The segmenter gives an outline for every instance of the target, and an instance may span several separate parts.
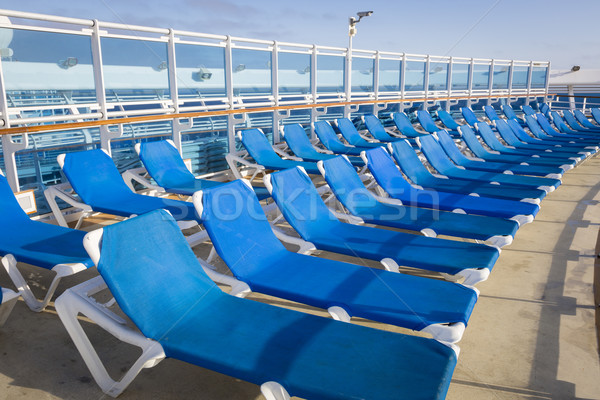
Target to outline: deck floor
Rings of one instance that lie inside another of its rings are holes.
[[[478,284],[481,294],[460,345],[461,353],[447,399],[600,399],[600,369],[593,294],[596,243],[600,221],[600,157],[595,157],[565,174],[562,186],[544,200],[541,211],[534,222],[521,228],[513,244],[504,249],[488,281]],[[20,300],[7,323],[0,331],[0,400],[27,399],[97,399],[106,398],[96,385],[57,316],[52,303],[43,313],[30,312]],[[161,399],[184,398],[221,399],[263,399],[257,386],[168,358],[153,369],[143,371],[119,399]],[[137,356],[137,351],[122,344],[92,324],[86,324],[86,330],[115,377]],[[251,295],[253,299],[322,315],[324,311],[260,295]],[[39,269],[23,266],[24,275],[41,288],[49,284],[49,274],[40,274]],[[67,287],[96,275],[95,269],[64,280],[59,288],[58,295]],[[401,329],[367,321],[355,322],[387,330],[407,332]],[[0,286],[13,287],[3,271],[0,275]],[[349,258],[324,254],[328,257],[349,260]],[[206,247],[197,251],[205,255]]]

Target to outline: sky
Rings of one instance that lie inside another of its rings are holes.
[[[348,43],[348,18],[360,11],[372,10],[374,14],[357,24],[358,32],[353,41],[354,49],[362,49],[464,57],[550,61],[553,69],[567,69],[579,64],[582,69],[600,68],[600,36],[595,28],[600,18],[600,0],[429,0],[425,1],[355,0],[306,0],[298,1],[276,0],[53,0],[0,0],[0,8],[105,21],[280,41],[346,47]]]

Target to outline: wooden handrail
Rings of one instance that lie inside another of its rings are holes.
[[[501,98],[518,97],[530,97],[526,95],[522,96],[516,95],[483,95],[481,96],[441,97],[431,98],[394,99],[374,100],[366,100],[343,102],[337,102],[291,105],[249,108],[231,109],[227,110],[207,111],[139,116],[79,122],[53,124],[49,125],[38,125],[6,128],[0,129],[0,135],[7,135],[68,130],[125,124],[131,124],[155,121],[178,119],[186,119],[198,117],[208,117],[247,113],[268,112],[283,110],[307,109],[329,107],[337,107],[349,105],[381,104],[392,103],[409,103],[431,101],[464,100],[469,99]]]

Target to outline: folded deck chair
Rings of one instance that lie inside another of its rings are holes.
[[[512,106],[505,104],[507,105],[501,105],[501,109],[508,120],[514,120],[518,122],[521,126],[526,126],[525,121],[517,115]]]
[[[363,138],[358,131],[352,122],[349,118],[340,118],[336,120],[336,124],[341,134],[348,143],[356,147],[369,148],[373,148],[381,146],[386,144],[379,142],[370,142]]]
[[[306,161],[315,162],[335,157],[336,156],[329,151],[326,153],[317,151],[317,149],[313,146],[304,129],[301,124],[289,124],[282,127],[282,136],[290,149],[296,156],[301,158]],[[364,162],[359,157],[353,156],[355,157],[350,156],[349,158],[354,166],[364,166]]]
[[[596,130],[600,130],[600,126],[598,125],[593,124],[581,110],[574,110],[574,114],[579,123],[583,126],[590,129]]]
[[[473,127],[478,123],[480,122],[478,118],[474,112],[470,107],[461,107],[460,110],[462,115],[465,120],[466,123]]]
[[[532,106],[528,105],[522,105],[521,108],[525,116],[531,116],[535,115],[536,111],[534,110]]]
[[[581,132],[592,133],[596,134],[600,133],[600,127],[587,126],[581,122],[571,110],[563,110],[563,116],[564,120],[568,125],[569,127],[577,132]],[[579,110],[575,110],[575,114],[578,111],[584,116],[585,120],[589,123],[589,121]],[[550,115],[554,115],[555,111]]]
[[[369,268],[347,263],[295,253],[288,250],[278,241],[257,202],[252,199],[238,201],[239,197],[247,194],[246,181],[241,180],[221,188],[210,189],[195,194],[195,204],[203,219],[218,253],[229,267],[236,278],[247,284],[247,293],[254,291],[325,309],[335,318],[348,322],[353,317],[363,318],[416,330],[424,330],[432,334],[437,340],[454,343],[459,340],[477,298],[477,290],[465,290],[461,285],[440,281],[432,284],[429,279]],[[288,187],[290,176],[299,173],[298,168],[273,173],[272,183],[274,191],[281,190],[280,197],[296,187]]]
[[[316,164],[312,162],[283,159],[275,151],[269,142],[267,138],[259,128],[253,128],[238,132],[241,141],[248,152],[257,163],[268,169],[277,170],[291,168],[295,166],[301,166],[307,170],[310,174],[319,174]]]
[[[13,309],[18,299],[19,294],[9,289],[0,287],[0,327],[2,327],[5,323]]]
[[[92,206],[92,210],[124,217],[142,214],[153,210],[163,208],[168,210],[177,221],[199,221],[192,203],[183,201],[147,196],[134,193],[126,185],[109,155],[100,149],[86,151],[63,154],[58,156],[58,162],[73,188],[86,205]]]
[[[317,121],[314,125],[315,132],[321,143],[329,150],[336,154],[342,154],[358,156],[365,149],[352,146],[348,146],[341,142],[333,128],[328,121]]]
[[[531,190],[531,196],[536,198],[543,199],[546,194],[554,190],[562,183],[557,179],[504,174],[502,170],[496,173],[470,170],[454,165],[437,140],[433,136],[421,140],[422,150],[428,161],[437,171],[446,176],[452,178],[485,182],[494,182],[500,185],[500,189],[515,187],[524,189]]]
[[[457,279],[465,277],[463,284],[471,285],[486,279],[498,256],[500,249],[489,245],[441,239],[346,223],[341,222],[326,206],[303,170],[291,169],[278,173],[285,182],[278,187],[272,182],[274,174],[269,178],[265,177],[266,186],[272,189],[272,195],[285,218],[304,240],[314,245],[316,249],[379,261],[389,270],[397,272],[400,265],[443,273],[446,278]]]
[[[555,179],[561,179],[562,175],[564,171],[560,168],[543,167],[531,165],[518,165],[507,163],[496,162],[485,160],[469,158],[461,152],[454,141],[446,131],[439,131],[437,135],[440,144],[450,159],[456,164],[469,170],[510,174],[538,176]],[[465,128],[471,128],[465,125]]]
[[[388,149],[404,173],[413,182],[421,187],[425,188],[469,195],[481,196],[520,201],[537,204],[541,203],[538,195],[540,191],[533,191],[528,189],[501,187],[495,184],[459,179],[453,179],[443,176],[434,176],[421,162],[419,158],[408,142],[395,142],[388,145]]]
[[[415,129],[406,113],[402,112],[392,112],[392,118],[396,127],[400,133],[406,137],[406,138],[413,139],[419,144],[419,138],[423,136],[427,136],[430,134],[420,132]]]
[[[489,105],[485,105],[487,106],[483,106],[483,110],[487,118],[491,121],[495,121],[499,119],[500,119],[494,107]]]
[[[204,273],[198,261],[167,212],[160,210],[92,232],[87,236],[85,245],[97,265],[100,276],[65,292],[57,301],[58,314],[99,386],[108,395],[116,397],[125,389],[143,368],[150,368],[167,357],[186,362],[259,385],[266,399],[283,400],[295,396],[310,399],[380,399],[401,398],[444,399],[457,359],[457,349],[431,339],[388,332],[303,313],[225,294]],[[111,378],[77,318],[78,313],[83,314],[120,340],[141,348],[142,354],[119,382]],[[117,304],[132,323],[132,328],[112,311],[99,305],[89,296],[108,287]],[[144,242],[137,239],[144,234]]]
[[[572,159],[564,163],[560,160],[554,159],[529,156],[502,154],[493,150],[490,151],[483,147],[472,128],[470,126],[464,125],[459,128],[464,142],[472,153],[478,158],[488,161],[497,162],[536,166],[538,168],[546,168],[547,173],[562,173],[573,168],[575,163]],[[518,124],[515,120],[511,122]]]
[[[499,218],[485,216],[471,215],[403,205],[401,202],[376,196],[365,187],[352,165],[342,155],[337,158],[318,162],[319,169],[338,200],[352,215],[367,223],[420,232],[428,236],[445,235],[486,241],[491,245],[502,247],[511,243],[519,226],[517,222]]]
[[[400,140],[404,140],[402,138],[390,135],[386,130],[384,126],[379,118],[372,114],[366,114],[361,117],[363,121],[369,132],[373,137],[381,142],[391,142]]]
[[[187,168],[180,154],[174,144],[171,140],[161,140],[163,141],[145,142],[136,144],[135,149],[149,174],[160,187],[164,188],[167,192],[190,196],[196,191],[221,184],[222,182],[208,180],[195,177]],[[263,187],[253,187],[261,201],[269,196],[268,191]]]
[[[516,221],[521,225],[532,222],[539,209],[539,205],[522,202],[484,197],[478,197],[461,194],[419,188],[412,185],[406,180],[388,152],[384,149],[373,149],[363,153],[363,158],[378,184],[391,198],[400,200],[402,204],[456,212],[463,212],[469,214],[481,215],[511,219]]]
[[[444,110],[438,110],[438,117],[444,126],[449,130],[458,132],[458,129],[460,125],[456,122],[450,113]]]
[[[93,265],[83,248],[81,244],[85,232],[66,228],[38,221],[31,220],[23,210],[16,199],[5,177],[0,170],[0,220],[2,228],[0,230],[0,253],[3,265],[20,294],[30,309],[37,312],[41,311],[47,306],[59,283],[62,278],[86,269]],[[53,271],[56,275],[47,289],[45,297],[42,301],[37,300],[26,281],[17,268],[17,262],[22,262]]]
[[[565,125],[564,121],[559,114],[555,112],[556,117],[556,121],[552,121],[559,130],[554,129],[547,116],[540,113],[535,114],[535,119],[544,132],[551,138],[554,140],[558,140],[566,142],[576,141],[571,147],[581,146],[582,144],[593,145],[597,145],[600,140],[600,138],[596,133],[578,132],[571,130],[567,132],[562,131],[559,127],[560,124]],[[569,130],[567,126],[565,130]],[[550,118],[552,118],[551,114]]]
[[[551,146],[539,147],[534,144],[539,140],[530,137],[516,121],[512,120],[505,121],[499,119],[496,123],[496,129],[501,138],[508,144],[503,144],[489,126],[483,122],[476,125],[477,131],[485,143],[493,150],[503,154],[515,155],[557,160],[563,163],[578,163],[581,159],[582,155],[560,152]],[[517,126],[519,130],[519,136],[513,131]]]

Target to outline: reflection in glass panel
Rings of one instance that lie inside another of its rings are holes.
[[[167,44],[162,42],[102,37],[101,41],[103,68],[106,96],[108,102],[122,101],[155,100],[170,98],[168,76]]]
[[[317,55],[317,91],[321,93],[328,92],[340,93],[344,92],[344,80],[345,58],[341,56]]]
[[[469,74],[470,64],[458,64],[454,63],[452,66],[452,90],[468,90],[468,85]]]
[[[527,89],[529,66],[513,66],[512,84],[512,88],[517,89]]]
[[[243,49],[232,49],[232,56],[233,80],[234,95],[269,95],[272,93],[271,88],[271,52],[266,51]]]
[[[352,92],[373,92],[373,82],[374,76],[373,72],[374,68],[374,60],[369,58],[363,58],[353,57],[352,62],[352,71],[351,78],[352,88]]]
[[[379,91],[400,91],[400,74],[402,62],[401,60],[391,60],[381,59],[379,62]]]
[[[444,62],[430,62],[429,71],[429,75],[428,90],[447,90],[447,85],[448,63]]]
[[[5,89],[9,98],[8,107],[37,105],[64,104],[91,102],[96,102],[91,50],[91,41],[89,36],[47,32],[32,31],[17,29],[0,28],[0,51]],[[63,113],[63,110],[49,111],[44,114],[50,116],[55,112]],[[26,118],[31,115],[21,115]]]
[[[489,80],[490,66],[488,65],[475,64],[473,67],[473,80],[472,89],[474,90],[489,89]]]
[[[545,88],[546,84],[547,67],[533,67],[532,71],[531,82],[531,87],[534,88]]]
[[[405,82],[404,87],[406,91],[420,91],[424,90],[425,64],[425,62],[411,61],[407,61],[405,71]]]
[[[224,48],[208,46],[185,44],[176,43],[175,47],[178,93],[180,97],[191,98],[218,97],[222,97],[226,96],[225,82],[225,57]]]
[[[310,54],[304,54],[280,52],[278,55],[278,76],[279,90],[280,94],[304,94],[309,93],[311,89],[310,86],[311,72],[310,65]]]
[[[510,65],[494,65],[493,70],[493,80],[492,89],[508,89],[509,79]]]
[[[194,118],[193,124],[193,128],[182,135],[182,154],[184,159],[191,159],[192,171],[195,175],[199,175],[211,172],[221,171],[228,168],[225,157],[228,151],[228,147],[227,126],[228,128],[227,116],[212,116],[214,117]]]

